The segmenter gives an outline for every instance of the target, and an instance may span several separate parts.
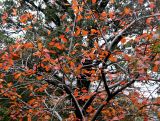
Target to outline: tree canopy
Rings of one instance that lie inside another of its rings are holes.
[[[158,120],[160,117],[160,97],[152,95],[159,90],[160,74],[159,66],[160,62],[160,0],[3,0],[0,4],[0,17],[1,15],[0,35],[0,120],[11,120],[44,121],[73,120],[88,121],[103,120],[111,121],[120,120],[124,121],[135,120]],[[144,84],[149,95],[145,96],[145,91],[141,89]],[[149,87],[156,88],[150,92]],[[139,83],[137,88],[134,83]]]

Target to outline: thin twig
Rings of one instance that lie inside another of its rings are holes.
[[[72,37],[70,41],[69,50],[68,54],[69,56],[72,49],[73,41],[74,37],[74,33],[76,24],[76,18],[77,18],[75,14],[75,16],[73,25],[72,32]]]

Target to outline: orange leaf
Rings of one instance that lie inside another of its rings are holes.
[[[146,20],[146,24],[150,24],[153,19],[154,18],[147,18]]]
[[[31,29],[34,28],[30,25],[26,27],[29,29]]]
[[[64,20],[66,18],[67,14],[65,14],[61,16],[61,19]]]
[[[102,17],[106,17],[107,15],[107,13],[106,12],[102,12],[101,15]]]
[[[76,6],[71,7],[73,8],[75,14],[77,14],[79,11],[78,7]]]
[[[23,28],[21,29],[25,31],[29,29],[27,27],[23,27],[25,28]]]
[[[53,47],[55,45],[55,41],[52,41],[47,44],[51,47]]]
[[[88,34],[88,31],[82,30],[82,35],[85,36]]]
[[[160,111],[158,111],[158,116],[160,119]]]
[[[155,72],[158,72],[158,65],[155,65],[153,68],[154,73]]]
[[[18,60],[20,57],[21,56],[17,53],[11,53],[13,61],[14,60]]]
[[[63,71],[66,73],[69,73],[70,72],[69,68],[65,67],[63,67]]]
[[[32,105],[36,100],[34,99],[32,99],[28,101],[28,104]]]
[[[0,63],[0,68],[4,67],[3,66],[3,63]]]
[[[48,115],[47,114],[44,118],[46,121],[52,118]]]
[[[124,56],[125,60],[129,61],[131,58],[126,54],[124,54]]]
[[[74,93],[73,93],[76,98],[78,95],[78,91],[79,90],[75,89]]]
[[[123,45],[126,41],[126,40],[127,39],[123,38],[120,40]]]
[[[35,56],[36,56],[40,57],[42,54],[40,51],[38,51],[32,54]]]
[[[77,22],[81,20],[83,18],[82,15],[78,15],[76,21]]]
[[[97,50],[99,46],[97,42],[97,41],[94,42],[94,46]]]
[[[109,60],[112,62],[116,62],[117,60],[117,58],[112,55],[110,55]]]
[[[28,42],[24,44],[24,47],[27,48],[33,48],[34,47],[33,43],[29,42]]]
[[[28,17],[25,13],[24,15],[20,16],[20,22],[22,23],[26,23],[27,19],[28,21]]]
[[[77,0],[72,0],[72,4],[76,6],[78,5],[78,4]]]
[[[86,111],[86,112],[90,113],[95,110],[94,109],[92,106],[89,106]]]
[[[75,32],[75,36],[78,36],[80,33],[81,29],[78,27],[77,26],[77,31]]]
[[[11,82],[7,84],[7,87],[10,87],[14,84]]]
[[[11,82],[7,84],[7,87],[10,87],[14,84]]]
[[[126,15],[130,14],[130,10],[131,12],[130,8],[124,8],[124,12]]]
[[[83,93],[87,93],[88,91],[87,92],[86,88],[82,88],[81,90]]]
[[[75,66],[74,62],[71,61],[70,64],[71,67],[74,67]]]
[[[28,114],[27,119],[27,121],[32,121],[31,116],[32,115]]]
[[[16,16],[17,14],[17,9],[12,9],[13,12],[12,13],[13,16]]]
[[[95,4],[97,0],[92,0],[92,3]]]
[[[21,73],[16,73],[15,75],[14,73],[14,78],[17,79],[21,76]]]
[[[77,14],[79,11],[78,7],[78,3],[77,0],[72,0],[72,8],[75,14]]]
[[[97,30],[95,29],[91,29],[91,34],[93,34],[97,33]]]
[[[60,35],[59,37],[63,42],[67,42],[67,38],[66,40],[65,35]]]
[[[43,76],[37,76],[37,78],[36,76],[37,80],[42,80],[43,78]]]
[[[119,84],[124,85],[126,84],[126,81],[123,81]]]
[[[43,46],[42,42],[39,38],[37,41],[38,49],[41,50],[42,50]]]
[[[109,12],[109,16],[112,20],[115,16],[115,13],[113,12]]]
[[[68,31],[70,30],[68,26],[65,31],[66,32],[70,32]]]
[[[110,3],[113,4],[115,3],[115,0],[110,0]]]
[[[57,48],[60,50],[62,50],[64,47],[65,46],[59,43],[56,43],[55,46]]]
[[[49,30],[47,30],[47,34],[50,35],[51,33],[51,31]]]

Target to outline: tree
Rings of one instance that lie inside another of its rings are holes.
[[[158,85],[160,81],[159,75],[160,37],[159,33],[160,29],[160,16],[158,4],[159,0],[138,0],[134,1],[128,0],[74,0],[70,1],[64,0],[22,0],[18,1],[6,0],[2,2],[1,17],[1,31],[3,39],[0,54],[0,95],[1,105],[4,109],[3,114],[5,113],[11,117],[11,120],[59,120],[80,120],[82,121],[89,120],[93,121],[98,120],[130,120],[129,117],[137,119],[147,120],[155,115],[159,117],[158,107],[160,104],[159,98],[155,97],[151,100],[150,96],[160,87],[150,93],[149,97],[143,96],[143,92],[138,90],[134,85],[135,82],[146,84],[151,84]],[[90,88],[93,82],[97,83],[96,87],[93,91]],[[6,38],[12,41],[10,43],[6,42]],[[129,94],[125,93],[126,89]],[[132,88],[131,92],[128,88]],[[148,112],[152,109],[152,113]]]

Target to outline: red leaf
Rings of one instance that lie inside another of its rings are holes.
[[[153,3],[152,3],[149,5],[151,9],[155,8],[155,4]]]
[[[146,20],[146,24],[150,24],[153,19],[154,18],[147,18]]]
[[[20,17],[20,22],[22,23],[26,23],[26,22],[28,19],[27,15],[25,14],[21,16]]]
[[[95,4],[97,0],[92,0],[92,3]]]
[[[113,12],[109,12],[109,16],[112,20],[115,16],[115,13]]]
[[[69,32],[70,28],[68,26],[65,31],[65,32]]]
[[[4,12],[1,18],[3,19],[1,20],[4,20],[8,18],[8,13]]]
[[[60,35],[59,37],[63,42],[67,42],[67,38],[66,40],[65,35]]]
[[[107,15],[107,13],[106,12],[102,12],[101,15],[102,17],[106,17]]]
[[[78,95],[78,90],[76,89],[73,94],[74,94],[75,97],[79,96]]]
[[[155,65],[153,68],[154,73],[155,72],[158,72],[158,67],[159,69],[158,65]]]
[[[126,54],[124,54],[124,57],[126,61],[129,61],[131,58]]]
[[[11,53],[13,61],[14,60],[18,60],[20,57],[21,56],[17,53]]]
[[[138,0],[139,5],[140,4],[143,4],[144,0]]]
[[[123,45],[126,41],[126,40],[124,37],[120,40]]]
[[[90,113],[95,110],[94,109],[92,106],[89,106],[86,111],[86,112]]]

